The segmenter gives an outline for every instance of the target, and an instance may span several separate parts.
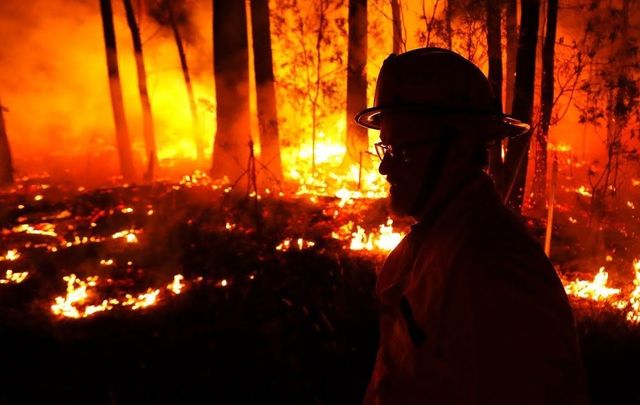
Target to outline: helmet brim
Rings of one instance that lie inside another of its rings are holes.
[[[472,115],[477,116],[482,115],[495,118],[496,133],[499,138],[513,138],[524,134],[530,130],[530,125],[513,117],[502,114],[497,116],[495,113],[483,111],[468,111],[453,109],[448,109],[419,109],[417,112],[424,114],[436,116],[449,115]],[[354,118],[357,123],[366,128],[371,129],[380,130],[381,126],[381,119],[383,112],[393,109],[400,110],[407,110],[401,107],[393,108],[380,106],[365,109],[356,114]],[[416,111],[413,107],[411,110]]]

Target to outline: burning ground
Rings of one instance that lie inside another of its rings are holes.
[[[292,190],[245,192],[224,182],[214,182],[199,172],[179,182],[159,182],[142,186],[124,186],[87,190],[41,178],[24,179],[1,196],[0,313],[3,355],[1,400],[5,403],[36,402],[126,403],[131,402],[193,402],[199,399],[220,402],[253,402],[266,399],[281,402],[358,403],[366,387],[377,344],[377,309],[374,294],[375,270],[408,229],[409,223],[391,219],[384,199],[335,185],[308,184]],[[636,237],[632,222],[623,227],[608,222],[607,245],[613,248],[598,270],[582,267],[597,260],[584,261],[590,248],[578,235],[584,232],[580,209],[565,211],[559,203],[558,221],[563,232],[556,232],[555,261],[575,309],[594,403],[608,403],[638,399],[632,389],[640,348],[638,321],[640,265],[628,248]],[[543,232],[543,226],[532,220],[528,222],[534,232]],[[578,191],[568,190],[564,197],[584,198]]]

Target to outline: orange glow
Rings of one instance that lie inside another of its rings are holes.
[[[565,287],[566,293],[580,298],[589,299],[596,301],[604,301],[609,300],[621,293],[621,290],[616,288],[612,288],[607,285],[609,274],[605,271],[605,267],[601,267],[592,281],[580,280],[569,282]]]
[[[0,284],[17,284],[21,283],[27,278],[29,273],[27,272],[13,272],[12,270],[8,270],[5,272],[5,276],[4,278],[0,278]]]

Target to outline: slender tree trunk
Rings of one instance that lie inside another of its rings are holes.
[[[447,4],[445,10],[445,22],[446,40],[447,48],[452,50],[453,42],[452,20],[453,18],[453,9],[451,4],[451,0],[447,0]]]
[[[547,154],[548,136],[552,113],[554,97],[554,68],[555,46],[558,6],[558,0],[547,0],[546,30],[543,48],[542,63],[541,98],[540,102],[541,112],[540,128],[536,131],[536,152],[533,185],[533,197],[534,207],[543,208],[546,194],[547,160]]]
[[[506,56],[506,90],[504,108],[506,113],[511,113],[512,111],[514,90],[517,54],[518,50],[518,36],[517,13],[517,0],[506,0],[506,7],[505,11],[506,19],[506,33],[507,37]]]
[[[200,162],[204,160],[204,147],[201,132],[201,126],[191,79],[183,41],[177,22],[170,7],[169,12],[171,13],[170,18],[171,27],[178,50],[181,67],[186,86],[190,109],[192,117],[193,135],[196,151],[197,160]]]
[[[14,180],[13,161],[4,119],[4,109],[0,100],[0,186],[7,186],[13,184]]]
[[[126,121],[118,64],[116,43],[111,3],[111,0],[100,0],[100,7],[103,25],[103,31],[105,46],[112,108],[116,133],[117,148],[119,156],[121,172],[125,181],[133,181],[135,177],[130,139]]]
[[[249,155],[249,143],[251,139],[249,116],[248,40],[247,33],[245,2],[240,0],[213,0],[213,11],[214,71],[216,91],[217,131],[215,137],[214,149],[211,174],[215,177],[228,176],[231,181],[246,172]]]
[[[393,27],[393,54],[399,54],[404,52],[403,25],[401,7],[400,0],[391,0],[392,19]]]
[[[514,117],[526,122],[531,122],[534,91],[536,51],[540,0],[522,0],[522,8],[518,50],[516,66],[516,75],[512,113]],[[505,164],[505,178],[509,180],[504,184],[507,205],[515,211],[520,213],[524,197],[528,159],[529,142],[531,135],[530,131],[525,134],[509,141]]]
[[[137,72],[138,86],[142,110],[143,126],[143,136],[144,138],[148,169],[144,176],[147,181],[152,180],[154,170],[157,165],[157,157],[154,126],[150,101],[148,93],[146,72],[139,29],[131,0],[123,0],[128,24],[131,32],[135,57]]]
[[[485,0],[486,8],[487,38],[487,44],[489,63],[488,77],[497,103],[502,103],[502,83],[503,79],[502,64],[501,29],[501,18],[500,7],[497,0]],[[496,144],[491,146],[489,150],[489,170],[492,177],[497,184],[499,184],[502,170],[502,146],[501,142],[496,142]]]
[[[350,164],[361,162],[361,154],[368,150],[368,134],[366,129],[358,125],[354,120],[355,115],[366,106],[367,101],[366,97],[367,87],[366,73],[367,47],[367,0],[349,0],[349,10],[348,21],[349,27],[347,81],[347,126],[345,163]]]
[[[280,150],[275,85],[274,80],[268,0],[251,0],[251,9],[254,58],[254,65],[256,85],[258,118],[260,134],[261,156],[262,162],[277,181],[281,181],[283,177]]]

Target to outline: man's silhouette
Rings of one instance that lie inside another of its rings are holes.
[[[411,216],[417,221],[409,234],[389,256],[379,275],[377,286],[381,307],[379,351],[365,400],[367,404],[581,404],[588,402],[571,310],[563,287],[545,254],[518,217],[504,207],[491,180],[484,172],[487,160],[487,145],[508,136],[516,136],[528,130],[528,125],[504,115],[494,99],[489,82],[479,69],[463,57],[445,49],[426,48],[388,57],[378,78],[374,107],[362,111],[355,118],[364,127],[380,129],[380,142],[375,146],[381,161],[379,169],[390,184],[391,207],[397,214]]]

